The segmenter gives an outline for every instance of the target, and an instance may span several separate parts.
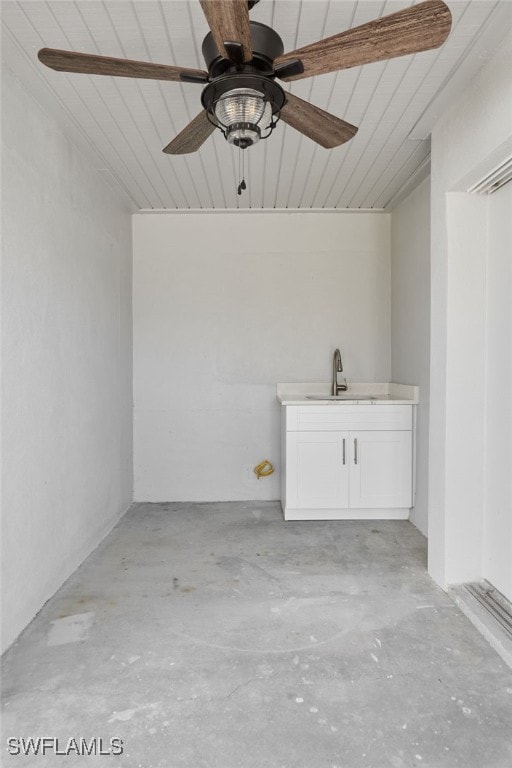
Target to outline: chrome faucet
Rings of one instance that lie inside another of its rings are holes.
[[[334,353],[333,358],[332,381],[332,395],[335,396],[339,394],[339,392],[347,390],[347,384],[344,376],[342,380],[342,384],[338,383],[338,378],[337,374],[343,372],[343,367],[342,363],[340,350],[337,348]]]

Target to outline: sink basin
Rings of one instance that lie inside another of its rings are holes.
[[[311,400],[325,401],[368,400],[372,400],[379,399],[374,395],[365,395],[349,394],[348,393],[341,395],[310,395],[306,396],[306,399]]]

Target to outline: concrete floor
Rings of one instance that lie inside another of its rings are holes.
[[[3,766],[112,766],[126,768],[408,768],[510,768],[512,764],[512,672],[446,594],[435,586],[426,573],[426,541],[410,523],[399,521],[359,522],[284,522],[277,503],[224,503],[202,505],[138,503],[45,607],[4,657]],[[111,738],[123,739],[123,755],[84,757],[72,749],[68,756],[9,756],[5,739],[34,736],[59,738],[58,750],[68,751],[70,739],[100,739],[106,752]]]

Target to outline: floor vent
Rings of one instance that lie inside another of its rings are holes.
[[[512,639],[512,603],[500,592],[488,582],[484,580],[479,582],[465,584],[464,588],[486,609],[508,634]]]
[[[471,186],[467,191],[473,193],[485,195],[493,193],[512,180],[512,157],[509,157],[490,172],[479,181]]]

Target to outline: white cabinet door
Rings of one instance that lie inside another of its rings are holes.
[[[412,437],[410,431],[361,431],[350,433],[350,507],[358,509],[365,508],[379,508],[410,507],[412,502]]]
[[[295,477],[297,492],[296,503],[298,508],[348,508],[348,484],[349,458],[348,433],[336,432],[297,432],[296,435],[297,445],[296,477]]]

